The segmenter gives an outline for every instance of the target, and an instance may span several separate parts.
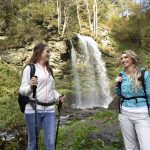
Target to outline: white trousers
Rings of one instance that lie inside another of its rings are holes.
[[[124,140],[126,150],[150,150],[150,118],[148,114],[146,113],[133,113],[122,111],[121,115],[120,113],[118,119],[119,119],[120,125]]]

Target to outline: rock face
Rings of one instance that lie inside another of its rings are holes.
[[[36,44],[36,42],[35,42],[30,45],[28,45],[24,48],[14,49],[10,49],[2,52],[0,61],[1,60],[4,63],[9,64],[16,67],[17,69],[23,66],[27,63],[30,58],[32,54],[32,51],[34,47]],[[52,50],[50,63],[51,65],[54,69],[54,71],[59,72],[60,72],[63,65],[65,65],[67,59],[69,59],[68,47],[67,46],[65,41],[61,41],[54,39],[56,40],[47,41],[46,43]],[[64,60],[63,55],[67,57]]]
[[[23,66],[25,61],[31,56],[32,52],[30,52],[25,49],[21,48],[22,49],[16,49],[18,50],[14,49],[8,50],[3,54],[1,56],[1,61],[5,62],[5,63],[14,65],[15,66]]]
[[[52,67],[53,66],[55,72],[57,72],[61,71],[62,66],[65,65],[66,61],[66,60],[70,58],[70,54],[69,56],[68,51],[69,51],[67,46],[65,42],[63,41],[58,41],[52,42],[54,41],[48,41],[48,43],[47,43],[50,48],[52,49],[51,59],[50,63]],[[67,57],[66,59],[62,59],[64,58],[61,56],[66,55]]]

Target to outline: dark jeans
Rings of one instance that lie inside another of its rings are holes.
[[[46,149],[47,150],[55,150],[55,139],[56,123],[56,118],[55,113],[37,113],[38,130],[38,136],[40,132],[40,128],[43,127],[44,133],[44,141]],[[28,130],[28,150],[36,150],[36,141],[35,128],[34,123],[35,125],[35,115],[33,114],[25,114],[25,117]]]

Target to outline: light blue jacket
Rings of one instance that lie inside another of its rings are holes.
[[[142,96],[146,96],[145,95],[143,88],[142,88],[137,92],[135,91],[134,84],[132,79],[128,78],[124,70],[122,72],[121,70],[123,81],[122,79],[121,90],[121,94],[126,97]],[[137,98],[137,103],[136,100],[124,100],[124,103],[123,101],[122,106],[133,108],[147,106],[147,104],[145,98]],[[147,99],[149,103],[150,106],[150,73],[147,71],[145,71],[144,79],[145,81],[146,91],[147,95]],[[115,88],[115,92],[119,97],[120,91],[120,89],[117,85]]]

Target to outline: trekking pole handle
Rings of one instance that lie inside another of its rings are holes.
[[[63,101],[62,103],[61,98],[65,95],[63,94],[60,96],[59,97],[58,110],[58,112],[60,112],[62,107]]]
[[[122,83],[122,81],[117,81],[117,78],[119,77],[123,78],[121,77],[123,76],[121,72],[116,79],[116,86],[120,87]]]
[[[33,91],[33,97],[35,100],[36,94],[37,85],[33,85],[32,87]],[[33,77],[38,78],[37,76],[33,76]]]

